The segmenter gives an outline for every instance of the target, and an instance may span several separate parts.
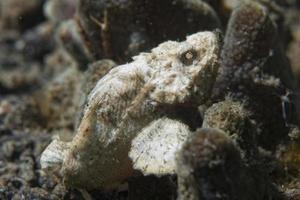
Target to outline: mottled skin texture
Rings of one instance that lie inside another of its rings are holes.
[[[87,104],[88,98],[89,93],[91,92],[98,81],[100,79],[108,73],[112,68],[116,67],[116,63],[111,60],[105,59],[103,59],[88,65],[88,69],[84,72],[83,80],[81,82],[78,104],[75,108],[80,111],[77,115],[76,118],[75,123],[75,127],[76,129],[79,125],[84,113],[84,109],[86,104]]]
[[[65,183],[69,186],[76,187],[108,189],[114,188],[132,174],[132,165],[128,155],[132,139],[146,126],[152,121],[168,114],[165,110],[178,107],[192,107],[196,110],[197,106],[206,102],[209,97],[218,69],[219,39],[216,33],[208,32],[201,32],[190,36],[183,42],[174,42],[170,41],[163,43],[149,53],[142,53],[134,58],[132,63],[119,66],[113,69],[104,77],[100,80],[90,94],[84,115],[78,129],[77,134],[71,143],[71,147],[66,154],[62,166]]]

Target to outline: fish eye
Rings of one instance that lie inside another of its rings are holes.
[[[193,49],[189,50],[188,50],[182,53],[180,57],[180,61],[184,64],[187,65],[191,65],[193,62],[197,57],[197,52]]]

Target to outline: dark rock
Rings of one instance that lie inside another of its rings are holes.
[[[167,40],[180,40],[184,39],[186,35],[203,30],[213,30],[220,27],[219,19],[214,11],[209,5],[202,1],[178,0],[167,0],[163,1],[155,0],[127,0],[123,1],[115,0],[111,1],[103,0],[80,0],[78,6],[79,10],[77,19],[81,29],[81,33],[86,42],[86,44],[95,59],[107,58],[111,58],[119,62],[124,62],[129,60],[136,53],[148,50],[160,43]]]
[[[286,139],[289,131],[288,121],[285,114],[292,115],[289,111],[286,112],[285,102],[290,102],[290,98],[284,99],[289,92],[295,88],[295,80],[292,75],[290,66],[286,63],[286,59],[277,44],[278,40],[275,25],[269,17],[268,12],[261,4],[255,2],[248,1],[234,10],[229,21],[222,52],[221,69],[215,88],[215,95],[222,99],[229,93],[235,99],[244,103],[245,108],[251,112],[258,127],[261,131],[258,135],[258,144],[270,150],[274,150],[277,144]],[[298,119],[291,119],[296,122]]]
[[[214,104],[206,110],[202,127],[205,128],[216,128],[220,129],[230,136],[235,145],[238,147],[242,158],[249,164],[256,161],[258,152],[257,140],[256,142],[257,136],[260,132],[259,128],[257,128],[257,124],[251,119],[251,112],[246,109],[243,104],[237,101],[234,101],[228,97],[227,97],[225,101],[217,102],[219,103]]]
[[[130,200],[137,200],[141,199],[146,200],[153,200],[151,199],[160,200],[169,200],[176,199],[177,195],[176,193],[177,187],[176,177],[169,176],[157,177],[154,175],[152,176],[144,176],[136,177],[129,181],[129,192],[128,196]]]
[[[227,135],[222,131],[218,129],[200,129],[186,141],[182,148],[178,153],[177,159],[178,183],[178,191],[179,199],[184,200],[202,199],[206,200],[217,199],[244,200],[265,199],[265,197],[275,199],[279,197],[277,191],[272,191],[271,186],[267,179],[266,179],[250,169],[244,164],[237,148]]]

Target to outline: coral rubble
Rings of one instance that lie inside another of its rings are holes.
[[[300,3],[295,0],[95,0],[0,0],[0,199],[176,199],[240,199],[244,200],[277,199],[299,199],[300,193],[300,114],[300,66],[299,62],[300,42]]]

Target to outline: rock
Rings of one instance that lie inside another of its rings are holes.
[[[92,57],[89,52],[84,41],[81,37],[79,33],[79,28],[75,21],[76,20],[67,20],[69,21],[62,22],[57,32],[59,42],[62,47],[70,56],[77,64],[78,68],[83,71],[86,70],[88,63],[92,61]]]
[[[262,199],[266,196],[278,198],[278,192],[271,191],[272,186],[261,177],[251,172],[244,164],[240,156],[239,151],[227,135],[222,130],[210,128],[208,129],[203,128],[199,130],[194,134],[184,143],[182,148],[178,153],[176,163],[178,175],[178,199],[183,200],[191,200],[202,199],[206,200],[211,199],[227,199],[258,200]]]
[[[261,130],[261,133],[257,133],[257,140],[259,145],[271,151],[275,150],[277,143],[285,139],[289,131],[289,124],[298,124],[298,109],[297,101],[292,98],[293,94],[288,91],[294,91],[295,85],[295,79],[293,78],[290,66],[286,64],[286,59],[282,53],[282,49],[279,48],[276,42],[278,40],[276,28],[269,17],[267,9],[259,3],[251,1],[246,1],[234,10],[229,21],[221,57],[221,61],[220,74],[215,84],[214,99],[218,101],[223,98],[229,93],[232,98],[237,101],[243,102],[245,108],[253,114],[253,118],[258,126],[256,130]],[[291,107],[295,107],[295,109],[288,109]]]
[[[260,131],[255,123],[251,118],[252,113],[244,107],[242,103],[233,100],[228,97],[225,100],[214,104],[206,110],[202,126],[204,128],[217,128],[223,131],[228,135],[239,149],[242,158],[248,161],[248,164],[257,161],[257,156],[258,150],[256,138]]]
[[[81,28],[81,33],[86,42],[88,48],[93,56],[94,60],[106,58],[112,59],[119,63],[129,62],[132,56],[136,55],[140,52],[147,51],[164,41],[169,40],[183,40],[187,34],[191,34],[199,31],[212,30],[220,27],[220,22],[214,10],[207,4],[200,0],[195,1],[187,0],[167,0],[163,1],[157,0],[129,0],[121,1],[115,0],[111,1],[103,0],[80,0],[78,6],[78,22]]]
[[[42,16],[42,14],[43,0],[30,0],[25,3],[21,0],[2,0],[0,3],[0,27],[4,29],[14,29],[18,30],[23,31],[29,28],[30,28],[44,20]]]

